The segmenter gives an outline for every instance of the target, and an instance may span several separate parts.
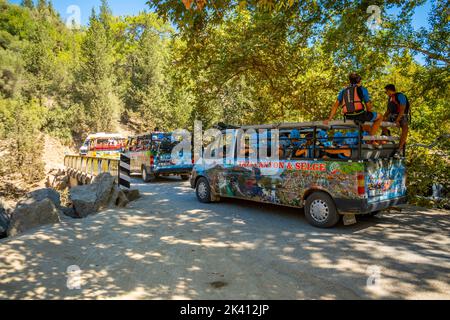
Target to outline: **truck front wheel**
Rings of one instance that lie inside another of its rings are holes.
[[[203,203],[208,203],[212,202],[211,192],[211,188],[209,183],[207,179],[203,177],[202,177],[197,181],[196,188],[196,194],[199,201]]]
[[[330,228],[335,226],[339,222],[340,218],[333,200],[327,193],[321,192],[315,192],[307,198],[305,206],[305,214],[306,218],[311,225],[321,228]]]

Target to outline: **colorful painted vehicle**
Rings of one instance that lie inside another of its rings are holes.
[[[325,126],[321,123],[291,124],[276,125],[279,132],[279,161],[268,160],[259,154],[256,160],[251,160],[247,151],[255,148],[246,148],[245,154],[239,153],[236,145],[226,143],[223,154],[229,149],[231,157],[209,161],[202,159],[195,164],[190,184],[196,191],[198,200],[205,203],[220,201],[221,198],[237,198],[292,207],[304,208],[307,219],[312,225],[319,227],[334,227],[343,215],[345,224],[356,223],[355,214],[373,214],[392,206],[406,203],[406,170],[404,159],[394,159],[392,156],[398,146],[396,142],[399,138],[387,137],[368,137],[361,128],[353,123],[338,121]],[[261,150],[261,146],[271,148],[270,133],[263,139],[261,134],[253,134],[248,140],[248,145],[256,141],[256,149]],[[241,129],[271,129],[271,126],[250,126]],[[383,143],[375,147],[370,140],[377,140]]]
[[[173,148],[177,145],[177,141],[172,141],[172,133],[155,132],[148,134],[142,135],[129,138],[126,154],[130,157],[131,163],[131,174],[141,174],[144,182],[150,182],[154,181],[160,176],[165,176],[176,175],[180,176],[182,180],[189,180],[190,175],[193,167],[191,154],[186,154],[180,153],[178,161],[172,160],[172,154]]]
[[[97,133],[88,136],[79,151],[80,155],[85,156],[101,158],[116,159],[120,159],[120,153],[124,150],[126,139],[121,134],[113,133]]]

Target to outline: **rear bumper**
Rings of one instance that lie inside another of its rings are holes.
[[[365,214],[377,211],[386,209],[390,207],[407,203],[407,196],[397,198],[373,203],[368,203],[368,199],[362,199],[358,200],[354,199],[335,199],[335,203],[339,211],[342,212],[357,214]]]

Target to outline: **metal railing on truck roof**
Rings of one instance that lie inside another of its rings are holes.
[[[240,129],[245,130],[267,130],[276,129],[280,130],[299,129],[311,129],[313,136],[307,139],[311,142],[308,147],[312,150],[312,155],[304,159],[319,159],[318,152],[330,150],[331,149],[319,144],[325,138],[319,138],[317,134],[319,130],[338,130],[353,129],[358,130],[358,137],[353,138],[358,140],[357,146],[342,146],[341,150],[351,149],[357,151],[356,155],[352,150],[352,155],[350,160],[363,160],[385,158],[390,158],[399,147],[394,142],[400,141],[399,137],[385,136],[371,136],[363,134],[363,127],[373,125],[370,123],[358,124],[351,120],[344,121],[339,120],[335,121],[331,121],[325,125],[323,121],[307,122],[300,122],[284,123],[260,125],[231,126],[223,125],[219,125],[216,127],[225,130],[229,129],[234,130]],[[382,128],[394,128],[397,124],[390,122],[383,122],[381,125]],[[375,146],[366,143],[372,141],[392,142],[390,144],[386,144]],[[340,139],[343,141],[350,138],[346,137],[333,138],[335,141]],[[339,148],[335,148],[337,151]]]

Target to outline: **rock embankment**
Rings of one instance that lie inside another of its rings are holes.
[[[115,183],[115,178],[108,173],[103,173],[94,179],[92,184],[73,187],[69,191],[68,206],[61,205],[61,194],[52,188],[40,189],[29,193],[17,203],[16,208],[13,210],[0,200],[0,238],[8,236],[16,236],[32,229],[45,225],[59,223],[63,215],[75,218],[84,218],[106,209],[114,207],[124,207],[130,202],[135,200],[140,197],[139,190],[122,191]]]
[[[11,209],[5,202],[0,199],[0,238],[6,237],[7,231],[8,228],[10,223],[11,215],[12,210]]]

